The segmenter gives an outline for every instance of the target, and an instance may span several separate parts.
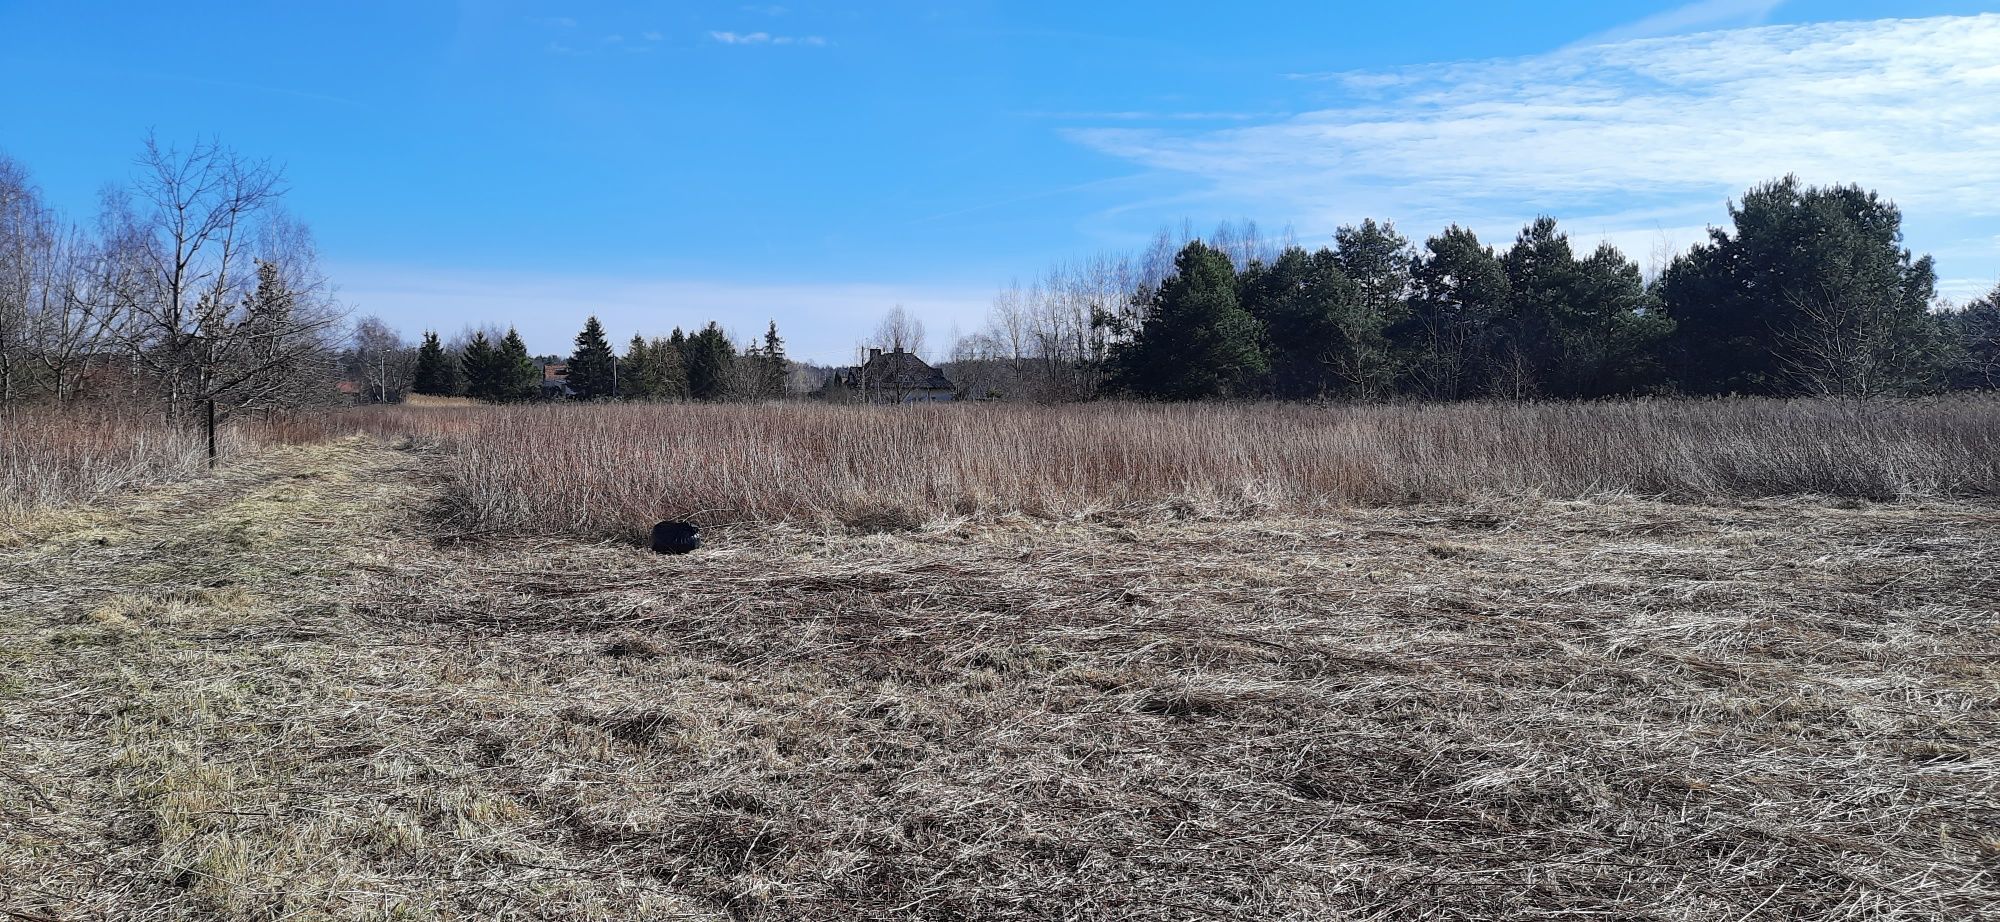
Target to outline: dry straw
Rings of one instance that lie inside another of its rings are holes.
[[[1967,399],[1941,402],[1724,401],[1356,406],[1197,405],[965,406],[878,408],[807,405],[647,405],[369,409],[322,421],[306,438],[353,429],[438,442],[451,450],[449,508],[464,527],[630,534],[662,518],[691,518],[710,524],[755,521],[836,522],[867,526],[1014,512],[1051,516],[1173,502],[1213,510],[1262,509],[1303,514],[1331,507],[1498,497],[1569,498],[1625,494],[1697,502],[1793,495],[1875,500],[2000,495],[2000,400]]]

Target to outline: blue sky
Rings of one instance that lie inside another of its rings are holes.
[[[1746,184],[1785,173],[1875,186],[1904,204],[1911,244],[1938,255],[1946,293],[1963,298],[2000,282],[2000,15],[1982,3],[1743,0],[1601,4],[1056,2],[967,3],[347,2],[76,3],[0,0],[0,150],[25,164],[56,203],[86,214],[101,183],[126,178],[145,132],[181,142],[209,135],[286,167],[290,208],[312,225],[345,303],[414,332],[480,322],[517,323],[538,351],[564,351],[584,315],[597,312],[620,338],[716,318],[745,337],[775,317],[801,358],[842,359],[885,309],[900,303],[929,322],[933,343],[977,326],[995,289],[1062,259],[1134,249],[1162,225],[1249,217],[1313,243],[1362,216],[1389,218],[1418,238],[1458,220],[1501,243],[1536,213],[1556,214],[1584,244],[1611,238],[1643,263],[1693,242]]]

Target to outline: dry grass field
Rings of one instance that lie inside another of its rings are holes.
[[[557,411],[439,408],[343,419],[390,438],[305,432],[210,476],[15,518],[0,547],[0,912],[21,919],[1658,919],[1971,919],[2000,904],[2000,509],[1993,506],[1992,405],[1868,408],[1717,405],[1709,430],[1675,435],[1676,405],[1605,407],[1657,428],[1595,433],[1565,428],[1589,408],[1445,408],[1382,436],[1346,422],[1294,441],[1462,460],[1424,474],[1366,455],[1363,473],[1318,474],[1211,427],[1190,459],[1191,418],[1242,411],[1244,431],[1286,432],[1287,408],[1059,410],[1033,435],[1026,418],[831,410],[825,433],[773,409],[795,435],[753,455],[752,408],[574,408],[578,436],[545,439]],[[655,557],[623,537],[641,519],[698,499],[659,485],[695,466],[593,480],[578,457],[670,461],[698,448],[718,459],[709,548],[686,558]],[[1548,414],[1530,433],[1451,435],[1457,414]],[[932,488],[866,495],[920,476],[869,461],[925,458]],[[1015,454],[969,459],[950,450],[966,431]],[[665,445],[613,442],[628,427],[689,434]],[[1311,484],[1380,482],[1391,488],[1314,498]],[[1628,459],[1588,477],[1546,458]],[[1477,481],[1475,464],[1504,450],[1530,452]],[[1870,445],[1882,456],[1844,476],[1833,465]],[[1109,455],[1107,430],[1143,441]],[[1019,481],[1016,496],[969,491]]]
[[[894,409],[814,405],[649,405],[367,409],[306,422],[290,435],[309,441],[353,431],[440,444],[450,450],[446,504],[463,528],[629,535],[666,516],[713,524],[771,521],[901,528],[941,519],[1016,513],[1056,519],[1169,504],[1219,514],[1315,514],[1349,507],[1488,499],[1638,496],[1695,502],[1806,495],[1871,501],[2000,496],[2000,400],[1965,398],[1941,402],[1774,400],[1314,407],[1275,405],[920,406]]]
[[[105,497],[139,484],[192,476],[206,467],[206,446],[200,434],[167,426],[159,414],[105,406],[80,405],[59,410],[52,408],[11,408],[0,411],[0,527],[33,511]],[[228,449],[241,451],[247,442],[231,433]]]

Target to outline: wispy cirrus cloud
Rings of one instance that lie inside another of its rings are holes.
[[[1989,223],[2000,216],[2000,14],[1987,15],[1763,27],[1578,46],[1534,57],[1302,76],[1334,89],[1342,103],[1264,124],[1209,129],[1102,125],[1068,132],[1077,142],[1165,173],[1187,176],[1209,197],[1239,207],[1277,207],[1304,224],[1350,220],[1365,210],[1427,221],[1512,221],[1539,211],[1577,217],[1611,235],[1667,226],[1684,231],[1720,217],[1720,203],[1751,184],[1793,172],[1815,182],[1856,182],[1879,190],[1929,218]]]
[[[1786,0],[1700,0],[1585,38],[1579,45],[1608,43],[1681,34],[1702,30],[1739,27],[1762,24],[1772,13],[1785,4]]]
[[[761,31],[745,33],[729,31],[712,31],[708,34],[713,41],[727,45],[790,45],[823,46],[827,44],[826,38],[815,35],[802,36],[776,35]]]
[[[1249,121],[1281,117],[1286,113],[1278,112],[1215,111],[1157,111],[1135,110],[1105,111],[1053,111],[1035,110],[1021,113],[1022,117],[1061,121],[1094,121],[1117,122],[1152,121],[1169,122],[1204,121]]]

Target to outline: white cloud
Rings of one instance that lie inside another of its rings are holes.
[[[723,44],[736,45],[753,45],[760,44],[823,46],[828,43],[822,36],[796,36],[774,35],[764,32],[739,33],[728,31],[710,31],[710,35],[713,40]]]
[[[2000,277],[1992,276],[1956,277],[1939,278],[1937,287],[1938,295],[1953,304],[1962,306],[2000,290]]]
[[[449,335],[469,324],[516,325],[535,353],[567,353],[586,316],[597,315],[621,347],[633,334],[664,335],[676,325],[691,331],[714,319],[740,341],[762,334],[767,321],[775,320],[794,358],[832,364],[851,360],[853,349],[891,307],[901,304],[939,332],[956,323],[968,330],[983,324],[991,289],[843,282],[780,284],[701,280],[656,280],[603,276],[544,275],[525,272],[426,270],[376,265],[333,266],[341,300],[360,314],[375,314],[413,340],[425,328]]]
[[[1100,127],[1070,132],[1081,143],[1165,173],[1192,176],[1210,200],[1277,214],[1315,229],[1370,213],[1435,224],[1451,221],[1504,226],[1540,212],[1556,214],[1577,230],[1625,236],[1722,220],[1721,203],[1751,184],[1793,172],[1812,182],[1855,182],[1881,191],[1904,205],[1914,227],[1929,219],[1985,222],[2000,214],[2000,23],[2000,15],[1764,27],[1576,47],[1534,57],[1316,76],[1344,94],[1346,104],[1264,124],[1214,129]]]
[[[1283,117],[1283,112],[1201,111],[1189,111],[1185,112],[1132,110],[1112,111],[1038,111],[1021,113],[1028,118],[1069,121],[1105,121],[1110,122],[1141,121],[1251,121]]]
[[[1596,44],[1680,34],[1697,30],[1760,24],[1787,0],[1699,0],[1587,38],[1578,44]]]

